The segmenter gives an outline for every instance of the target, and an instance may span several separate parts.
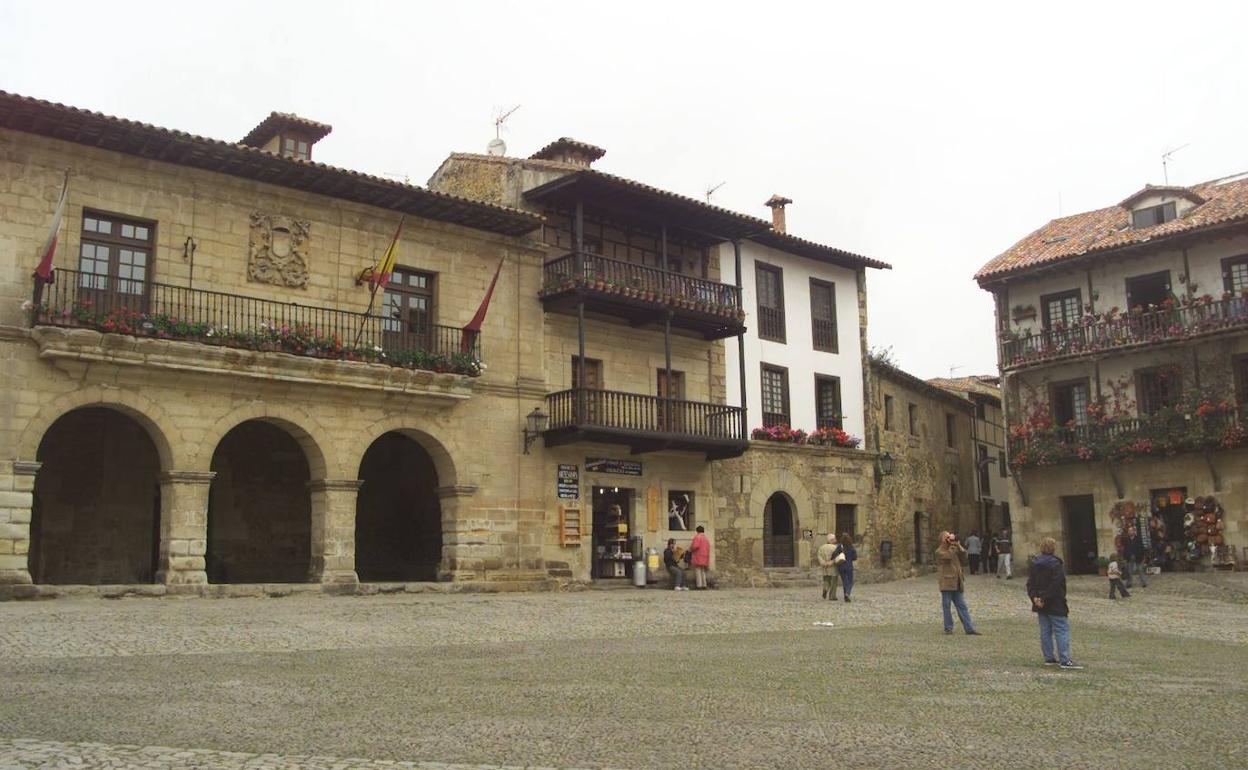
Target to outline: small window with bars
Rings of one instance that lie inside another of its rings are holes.
[[[812,325],[812,343],[815,350],[833,353],[838,353],[835,295],[835,287],[832,283],[810,278],[810,290]]]
[[[764,426],[790,425],[788,372],[786,368],[763,364],[761,370],[761,389],[763,420]]]
[[[841,395],[839,378],[817,375],[815,379],[816,425],[817,429],[843,428],[843,416],[841,412]]]
[[[761,339],[785,343],[786,337],[783,295],[782,270],[777,267],[756,263],[756,284],[759,324],[759,335]]]

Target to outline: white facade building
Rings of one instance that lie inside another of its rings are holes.
[[[783,198],[772,198],[776,229],[741,243],[742,303],[747,315],[744,349],[748,421],[750,429],[782,423],[808,432],[835,425],[855,437],[865,439],[866,421],[864,413],[865,301],[865,272],[868,267],[888,269],[884,263],[784,234]],[[729,405],[741,406],[739,378],[740,355],[738,345],[729,339],[726,346],[727,398]],[[725,283],[737,282],[734,247],[724,243],[720,248],[721,272]]]

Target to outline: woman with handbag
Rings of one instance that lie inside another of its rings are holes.
[[[846,561],[846,557],[843,547],[837,543],[837,536],[830,532],[827,536],[827,542],[818,549],[816,557],[822,572],[823,591],[822,595],[823,599],[834,601],[838,600],[836,593],[838,583],[841,577],[840,565]]]
[[[710,554],[710,544],[703,526],[699,525],[696,529],[696,533],[689,547],[690,564],[695,573],[697,590],[705,590],[707,586],[707,572],[709,568]]]

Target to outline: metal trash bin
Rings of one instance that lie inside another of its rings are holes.
[[[654,583],[658,582],[660,574],[661,562],[660,553],[658,549],[654,547],[648,547],[646,550],[647,579],[649,583]]]
[[[639,559],[633,561],[633,584],[637,587],[646,588],[646,565],[644,560]]]

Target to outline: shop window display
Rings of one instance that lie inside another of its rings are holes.
[[[1125,530],[1134,525],[1141,534],[1145,551],[1149,556],[1150,565],[1161,570],[1192,570],[1202,566],[1221,566],[1230,558],[1224,535],[1225,511],[1213,495],[1188,497],[1185,487],[1151,490],[1148,503],[1125,501],[1117,503],[1109,514],[1115,530],[1115,547],[1118,553],[1123,553]]]

